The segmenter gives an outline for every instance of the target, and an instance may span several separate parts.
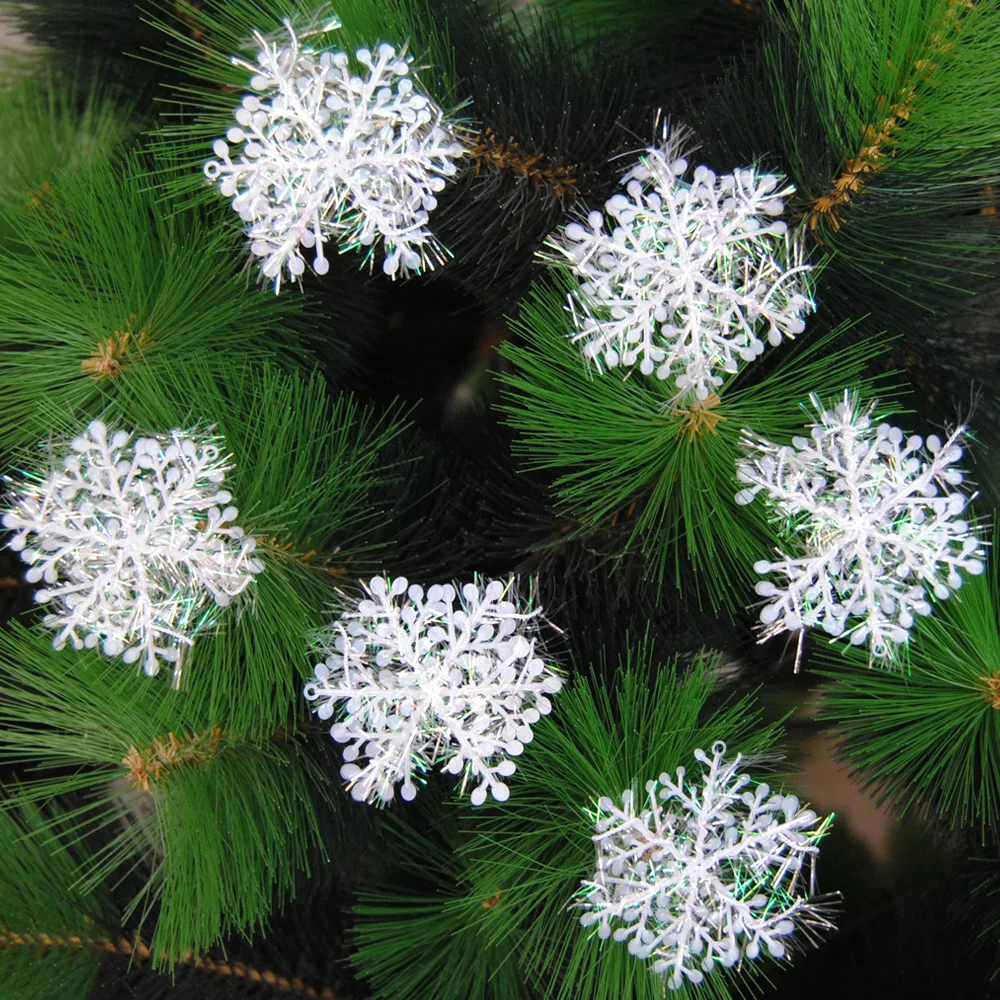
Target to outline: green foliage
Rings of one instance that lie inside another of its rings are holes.
[[[966,271],[985,273],[997,240],[989,235],[988,220],[974,213],[989,202],[988,186],[998,181],[997,156],[1000,151],[1000,109],[990,97],[1000,85],[1000,53],[995,43],[1000,24],[1000,5],[993,0],[973,5],[946,0],[844,0],[793,0],[776,19],[779,28],[764,47],[784,150],[804,201],[810,201],[809,221],[822,245],[841,254],[845,263],[907,295],[911,284],[962,284]],[[802,109],[795,106],[804,91],[809,94],[826,141],[827,174],[815,174],[816,143],[802,128]],[[833,211],[817,211],[816,199],[833,195]],[[835,194],[834,178],[855,177],[840,195]]]
[[[620,65],[635,72],[640,90],[650,103],[671,112],[680,92],[692,90],[719,73],[725,63],[751,41],[751,33],[763,21],[761,7],[753,0],[734,2],[711,0],[531,0],[525,4],[514,0],[501,0],[500,18],[515,33],[529,35],[543,25],[558,20],[577,41],[577,46],[584,51],[598,50],[612,53]],[[479,0],[491,13],[497,9],[496,0]]]
[[[119,167],[101,159],[86,170],[60,175],[44,205],[31,214],[8,207],[0,216],[17,232],[18,252],[7,257],[0,280],[0,327],[4,332],[4,347],[0,356],[0,389],[6,405],[0,418],[0,435],[6,448],[37,443],[61,419],[91,420],[101,393],[112,395],[142,368],[158,378],[194,362],[219,374],[242,362],[302,354],[299,337],[305,300],[299,296],[281,298],[249,288],[246,278],[233,273],[228,236],[216,221],[197,212],[171,213],[149,189],[149,177],[141,158],[131,157]]]
[[[981,169],[985,151],[996,147],[1000,113],[994,102],[983,102],[983,95],[993,90],[1000,74],[1000,57],[994,44],[999,8],[994,0],[972,5],[951,0],[863,0],[830,3],[825,0],[792,0],[780,25],[795,35],[826,133],[844,159],[856,156],[867,129],[901,109],[906,117],[888,138],[892,159],[885,168],[912,174],[917,182],[930,183],[925,171],[957,168],[961,175],[971,176]],[[966,160],[970,153],[980,158],[975,167]],[[985,114],[971,115],[973,106]]]
[[[568,277],[551,283],[538,282],[514,325],[527,344],[506,344],[502,352],[515,363],[514,371],[503,376],[506,387],[504,407],[511,425],[520,433],[514,447],[532,469],[555,469],[554,492],[562,513],[575,521],[576,534],[589,535],[622,516],[634,517],[627,547],[637,547],[650,559],[653,575],[661,582],[671,571],[676,586],[691,582],[683,572],[688,565],[700,575],[698,582],[715,605],[744,603],[743,592],[732,584],[749,578],[752,566],[774,542],[758,512],[736,506],[735,461],[742,456],[741,433],[745,427],[776,441],[787,440],[802,428],[804,404],[810,392],[833,395],[849,386],[870,386],[863,374],[866,363],[881,350],[875,341],[832,349],[843,329],[775,349],[778,359],[761,378],[750,369],[727,379],[713,405],[699,417],[696,411],[671,408],[667,383],[631,372],[594,373],[568,337],[574,327],[564,303]]]
[[[421,791],[420,798],[404,819],[401,813],[387,813],[383,825],[393,866],[393,885],[360,890],[353,912],[357,920],[352,961],[378,997],[388,1000],[422,1000],[428,996],[447,1000],[520,1000],[530,995],[505,942],[485,941],[467,914],[469,907],[482,909],[483,900],[469,899],[465,863],[457,852],[466,838],[432,785]]]
[[[977,825],[982,833],[1000,830],[1000,708],[1000,637],[996,567],[990,575],[967,578],[961,590],[945,601],[935,602],[933,615],[917,619],[898,673],[867,668],[866,652],[839,642],[817,648],[812,657],[835,668],[823,672],[830,679],[823,689],[822,718],[835,725],[844,758],[858,770],[865,783],[902,810],[922,806],[954,830]]]
[[[285,20],[290,21],[300,39],[314,48],[337,48],[352,55],[358,47],[372,47],[382,40],[399,46],[407,41],[421,72],[420,82],[443,107],[455,103],[453,66],[445,28],[419,0],[342,0],[336,3],[319,2],[305,13],[296,0],[205,0],[201,2],[159,3],[154,0],[149,5],[151,22],[161,28],[171,40],[168,53],[146,56],[182,74],[189,82],[177,88],[176,96],[168,103],[165,121],[158,130],[159,140],[178,158],[180,170],[166,171],[165,182],[170,189],[195,201],[219,201],[219,193],[206,182],[201,166],[211,155],[212,143],[234,125],[233,114],[249,84],[250,73],[233,62],[233,56],[254,63],[257,49],[253,34],[281,39]]]
[[[61,883],[83,894],[130,877],[141,884],[123,916],[135,915],[141,925],[160,907],[150,945],[155,961],[170,964],[189,952],[201,953],[230,932],[250,933],[292,893],[296,871],[306,867],[310,849],[318,846],[317,810],[322,782],[297,742],[276,732],[268,742],[219,726],[203,706],[91,651],[55,653],[46,638],[16,626],[0,634],[0,725],[4,732],[0,761],[31,769],[29,778],[11,791],[11,801],[18,806],[70,795],[80,802],[37,836],[37,850],[71,850],[80,858],[57,854],[73,871]]]
[[[193,698],[206,700],[212,719],[240,731],[268,732],[274,725],[285,725],[301,711],[300,680],[311,669],[306,638],[324,624],[325,609],[336,597],[334,586],[382,567],[388,548],[371,544],[368,534],[381,525],[382,512],[370,503],[372,491],[385,489],[402,471],[387,467],[383,451],[403,428],[397,408],[379,414],[346,395],[331,399],[322,377],[285,374],[270,366],[234,368],[223,382],[196,364],[159,374],[144,368],[137,370],[104,413],[107,422],[161,432],[177,427],[214,424],[222,434],[236,466],[225,479],[245,531],[258,539],[257,554],[266,565],[252,584],[249,603],[240,613],[224,615],[215,631],[198,640],[186,658],[184,669]]]
[[[596,672],[577,675],[574,684],[555,699],[553,713],[538,724],[533,742],[519,762],[510,800],[500,808],[485,805],[477,835],[463,847],[471,889],[466,914],[485,942],[506,942],[543,997],[652,1000],[664,994],[664,981],[614,942],[603,943],[580,926],[569,905],[582,879],[592,877],[594,867],[593,826],[587,812],[600,796],[618,797],[623,790],[689,762],[694,750],[722,739],[734,754],[767,755],[781,732],[779,725],[764,725],[748,697],[709,708],[716,660],[707,656],[682,673],[676,665],[656,665],[646,640],[629,647],[615,665],[603,661]],[[697,995],[722,998],[742,991],[739,982],[721,974],[708,976]],[[497,904],[485,910],[481,903],[501,890]],[[743,966],[739,974],[745,980],[755,972]],[[614,676],[614,690],[609,690],[603,676]]]
[[[41,73],[21,78],[11,89],[0,90],[0,132],[4,137],[0,153],[0,246],[7,247],[20,232],[33,227],[67,174],[72,174],[111,157],[119,144],[134,127],[124,111],[115,107],[108,95],[96,86],[86,90]]]
[[[0,997],[4,1000],[48,1000],[55,995],[70,1000],[85,1000],[99,973],[101,944],[118,923],[114,908],[101,894],[87,893],[74,885],[76,857],[67,849],[44,842],[49,831],[60,827],[60,815],[51,811],[47,816],[32,805],[8,806],[0,809]]]

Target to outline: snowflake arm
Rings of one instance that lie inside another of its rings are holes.
[[[327,239],[336,239],[343,249],[373,246],[380,239],[388,251],[382,267],[390,275],[430,268],[445,259],[443,249],[428,228],[429,214],[465,151],[438,105],[415,90],[409,74],[412,57],[384,42],[375,53],[362,47],[354,54],[366,75],[355,75],[346,52],[317,51],[301,44],[289,22],[284,22],[289,38],[284,44],[255,35],[259,50],[256,64],[233,59],[251,73],[251,90],[234,113],[238,124],[214,144],[215,159],[205,163],[205,175],[227,196],[246,225],[252,254],[261,259],[263,275],[274,279],[277,292],[285,271],[293,279],[303,275],[306,264],[301,249],[316,249],[312,268],[321,275],[330,269],[323,248]],[[239,147],[235,160],[229,144]]]
[[[685,767],[647,783],[644,800],[631,789],[622,793],[620,806],[607,796],[599,800],[594,816],[597,871],[593,879],[583,881],[578,895],[583,927],[597,927],[597,937],[627,944],[629,952],[640,960],[651,960],[650,970],[664,976],[670,989],[679,989],[685,980],[697,986],[715,966],[731,967],[743,958],[756,959],[763,948],[776,959],[787,956],[789,935],[799,929],[830,926],[815,895],[813,864],[830,819],[822,821],[793,796],[772,794],[766,784],[753,785],[747,775],[740,773],[742,758],[725,761],[726,747],[722,742],[713,745],[711,758],[701,750],[694,752],[703,769],[701,782],[686,779]],[[809,887],[800,886],[805,868],[809,871]]]
[[[605,205],[606,216],[596,210],[550,237],[543,257],[551,262],[567,262],[581,283],[568,297],[575,329],[570,339],[582,343],[585,357],[606,368],[639,364],[641,373],[674,380],[678,397],[691,396],[704,401],[726,373],[734,373],[764,352],[762,334],[773,347],[803,331],[805,314],[811,310],[801,241],[789,237],[786,224],[775,220],[792,188],[778,189],[782,178],[749,168],[718,177],[704,165],[696,168],[690,185],[681,179],[689,166],[681,151],[684,135],[675,135],[663,147],[653,148],[621,179],[626,191],[615,194]]]
[[[226,607],[248,587],[263,565],[252,555],[256,541],[232,523],[238,512],[221,486],[230,467],[218,437],[208,432],[180,432],[142,438],[95,421],[69,444],[70,453],[45,476],[28,476],[14,490],[2,524],[15,532],[8,544],[29,566],[25,579],[46,584],[34,596],[51,607],[42,624],[56,631],[54,647],[94,648],[101,642],[103,651],[131,663],[141,660],[145,673],[155,675],[162,661],[179,665],[182,651],[214,617],[213,607]]]
[[[889,658],[894,647],[906,642],[916,615],[931,614],[928,591],[941,600],[961,586],[963,571],[976,575],[984,571],[984,544],[975,527],[962,517],[970,498],[952,488],[962,483],[965,475],[955,465],[961,459],[964,428],[960,427],[943,442],[934,434],[924,440],[887,424],[873,425],[869,414],[849,392],[840,405],[827,411],[814,399],[819,416],[808,437],[794,437],[791,446],[778,446],[747,433],[746,442],[752,457],[738,467],[738,480],[748,485],[735,496],[738,503],[748,504],[762,491],[797,542],[798,551],[755,564],[755,572],[777,576],[756,584],[757,594],[770,599],[760,613],[768,634],[817,625],[833,637],[847,635],[855,645],[871,642],[872,657]]]
[[[445,772],[479,782],[470,795],[475,806],[484,803],[487,791],[498,801],[506,801],[510,792],[503,780],[517,770],[513,760],[532,738],[531,726],[552,709],[548,696],[559,691],[563,680],[538,655],[532,622],[541,609],[523,612],[507,597],[511,585],[492,580],[481,589],[477,584],[433,586],[426,591],[401,577],[391,582],[376,576],[368,583],[368,598],[338,620],[322,644],[326,655],[303,693],[321,719],[329,719],[342,702],[345,716],[329,730],[336,742],[346,743],[342,774],[356,800],[383,803],[393,799],[395,786],[402,782],[401,796],[408,800],[416,796],[415,780],[440,761]]]

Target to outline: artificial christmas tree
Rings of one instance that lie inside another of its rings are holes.
[[[770,996],[992,995],[1000,991],[995,883],[1000,875],[1000,631],[991,510],[997,505],[996,300],[1000,142],[1000,4],[992,0],[544,0],[523,5],[414,0],[181,0],[177,3],[45,0],[6,7],[38,51],[8,66],[0,99],[0,306],[5,620],[0,642],[0,997],[277,997],[498,1000]]]

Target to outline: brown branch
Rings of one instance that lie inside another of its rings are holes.
[[[689,443],[693,443],[696,437],[706,430],[717,435],[717,424],[729,419],[715,410],[722,402],[716,393],[710,393],[705,400],[697,400],[688,408],[678,408],[672,411],[673,418],[682,420],[680,434],[687,437]]]
[[[493,895],[482,901],[482,909],[491,909],[499,903],[503,896],[503,892],[502,888],[498,888]]]
[[[29,932],[19,933],[0,926],[0,947],[31,947],[41,950],[52,948],[65,948],[71,951],[88,950],[105,954],[131,957],[136,965],[141,965],[153,957],[149,948],[138,936],[134,942],[124,937],[85,937],[78,935],[52,935],[42,932]],[[238,961],[218,961],[208,956],[197,956],[192,953],[180,959],[179,964],[224,978],[235,978],[271,987],[275,991],[287,995],[307,997],[311,1000],[343,1000],[329,987],[316,988],[296,976],[288,977],[268,969],[263,969]],[[161,960],[166,961],[167,955],[161,955]]]
[[[350,567],[346,565],[352,561],[353,556],[346,556],[342,564],[329,561],[328,557],[315,549],[298,547],[293,540],[280,541],[277,536],[254,536],[258,546],[275,558],[296,563],[320,570],[332,576],[347,576]],[[338,546],[330,555],[335,555],[340,551]],[[253,534],[248,529],[247,534]]]
[[[563,164],[551,160],[542,153],[525,154],[514,138],[500,139],[490,128],[486,128],[475,140],[469,151],[473,162],[473,172],[478,176],[489,167],[532,182],[540,187],[549,189],[560,199],[574,199],[577,194],[576,166]]]
[[[141,360],[143,352],[153,345],[154,341],[149,336],[149,323],[136,335],[133,330],[133,325],[138,319],[133,312],[121,330],[116,330],[113,335],[99,342],[93,355],[81,361],[81,374],[89,374],[93,378],[99,380],[120,375],[122,371],[122,363],[127,353],[131,353],[136,360]]]
[[[33,189],[28,191],[27,207],[33,209],[38,209],[51,198],[52,192],[52,187],[50,182],[46,179],[38,189]]]
[[[121,762],[128,770],[127,778],[137,790],[149,793],[153,784],[160,782],[170,770],[183,766],[198,766],[217,756],[231,741],[222,731],[218,726],[205,733],[188,733],[179,738],[171,731],[165,739],[157,738],[142,748],[131,746]]]
[[[983,696],[994,710],[1000,710],[1000,669],[990,676],[983,676],[978,679],[984,684],[982,691]]]
[[[993,184],[986,184],[984,189],[985,199],[989,203],[980,210],[980,214],[989,215],[996,215],[998,211],[997,198],[997,193]]]
[[[197,21],[197,16],[201,13],[202,5],[198,0],[177,0],[174,5],[174,14],[187,28],[190,36],[194,41],[200,42],[205,35]]]
[[[975,9],[971,0],[948,0],[948,8],[939,29],[928,34],[928,55],[914,61],[911,72],[893,99],[878,98],[878,107],[886,109],[884,115],[877,123],[862,126],[862,146],[857,155],[846,160],[842,171],[833,182],[829,191],[817,197],[803,217],[813,233],[821,221],[826,221],[835,232],[843,222],[842,211],[861,190],[872,175],[884,169],[894,154],[899,131],[913,113],[918,87],[933,84],[933,73],[940,65],[933,60],[949,53],[955,46],[949,35],[959,27],[962,11]]]

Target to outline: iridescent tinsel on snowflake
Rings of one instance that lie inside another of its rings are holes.
[[[95,648],[100,642],[106,655],[121,655],[126,664],[141,661],[146,674],[157,674],[161,660],[175,665],[175,677],[183,648],[191,644],[195,633],[213,620],[216,608],[225,607],[248,587],[263,565],[252,555],[256,542],[232,523],[238,512],[221,486],[229,466],[219,437],[208,432],[175,430],[165,435],[137,437],[96,420],[68,444],[71,452],[44,476],[29,476],[15,485],[2,525],[16,532],[9,543],[29,565],[26,580],[46,584],[34,596],[53,609],[42,619],[45,626],[56,631],[54,647]]]
[[[495,581],[484,584],[466,583],[458,593],[453,586],[408,587],[407,580],[373,578],[368,585],[369,598],[334,623],[326,648],[327,656],[303,692],[321,718],[331,718],[338,703],[344,703],[345,715],[329,730],[336,741],[347,744],[341,773],[356,800],[386,802],[393,798],[395,784],[402,782],[401,796],[408,801],[416,795],[415,779],[440,760],[444,771],[478,783],[470,794],[473,805],[483,804],[488,790],[498,802],[508,799],[509,788],[501,779],[515,773],[515,758],[532,738],[531,726],[552,709],[548,696],[560,691],[562,680],[539,656],[532,621],[541,609],[521,610],[510,598],[510,585]],[[368,760],[364,767],[354,762],[363,755]]]
[[[227,141],[217,140],[204,174],[233,200],[233,207],[245,221],[252,253],[261,259],[263,273],[279,288],[284,270],[294,279],[306,270],[301,248],[315,249],[314,270],[323,275],[330,268],[323,249],[326,239],[334,238],[346,249],[358,246],[370,248],[380,239],[388,250],[382,266],[387,275],[432,268],[444,252],[427,226],[430,213],[464,151],[438,105],[415,90],[409,75],[411,57],[384,42],[374,53],[361,47],[354,55],[363,73],[353,71],[347,53],[335,51],[318,52],[302,43],[286,20],[287,37],[281,42],[254,35],[259,48],[256,65],[234,57],[233,62],[252,73],[251,90],[234,114],[239,125],[227,131],[226,139],[240,150],[234,161]]]
[[[597,210],[550,237],[546,244],[555,252],[543,255],[551,262],[568,262],[581,284],[568,295],[575,328],[571,340],[582,343],[584,356],[607,368],[639,366],[641,373],[674,380],[677,396],[703,400],[744,362],[751,362],[764,351],[763,337],[774,347],[804,330],[804,317],[811,309],[801,243],[789,236],[785,222],[775,220],[793,187],[778,190],[783,178],[748,168],[718,177],[705,166],[696,167],[691,183],[681,180],[689,166],[681,151],[684,135],[678,132],[661,148],[651,148],[622,179],[626,191],[615,194],[604,206],[610,221]]]
[[[870,640],[872,657],[887,658],[896,645],[906,642],[916,615],[931,614],[928,590],[941,600],[962,585],[961,570],[974,575],[984,572],[984,547],[974,525],[961,517],[969,501],[963,493],[949,489],[963,483],[963,473],[955,466],[962,456],[962,426],[943,442],[935,435],[905,437],[900,429],[885,423],[875,425],[856,397],[846,392],[842,403],[827,411],[812,397],[819,416],[808,437],[794,437],[790,446],[779,446],[748,433],[745,438],[754,458],[738,467],[738,479],[750,485],[736,494],[737,503],[749,504],[762,489],[794,539],[795,552],[754,564],[758,574],[775,574],[780,582],[760,581],[756,592],[769,600],[759,615],[771,633],[817,625],[833,637],[848,635],[857,646]]]
[[[740,770],[742,758],[725,761],[726,745],[717,741],[710,755],[694,751],[703,771],[692,781],[683,767],[646,783],[644,798],[630,789],[622,793],[620,806],[607,796],[599,800],[595,814],[597,870],[592,880],[581,883],[582,926],[597,926],[599,938],[627,944],[629,953],[641,960],[651,960],[651,971],[663,975],[670,989],[679,989],[686,980],[696,986],[715,966],[732,967],[743,958],[756,959],[763,948],[774,958],[786,957],[792,932],[825,930],[831,926],[824,914],[826,907],[815,895],[813,863],[829,823],[801,806],[795,797],[771,793],[767,784],[754,785]]]

